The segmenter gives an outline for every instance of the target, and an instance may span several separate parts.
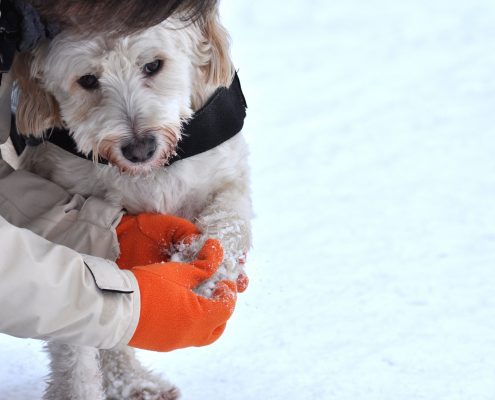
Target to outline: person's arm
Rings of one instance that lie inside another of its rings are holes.
[[[134,267],[129,270],[119,270],[115,263],[94,257],[82,256],[63,246],[55,245],[29,231],[12,226],[0,217],[0,304],[0,332],[22,338],[34,338],[105,349],[127,344],[139,348],[157,351],[168,351],[184,347],[209,345],[220,337],[234,309],[236,298],[236,288],[233,282],[220,282],[212,298],[207,299],[193,293],[192,289],[213,275],[222,261],[223,252],[219,243],[214,240],[207,241],[196,259],[190,263],[163,263]],[[134,226],[123,226],[120,234],[134,234]],[[172,232],[183,230],[184,222],[173,222]]]
[[[114,228],[123,213],[119,208],[110,206],[98,199],[86,200],[79,196],[71,196],[57,185],[27,171],[15,171],[4,161],[0,159],[0,304],[0,332],[18,337],[35,338],[103,348],[111,348],[120,344],[127,344],[136,328],[140,313],[139,288],[132,273],[119,270],[115,263],[98,257],[82,255],[67,247],[53,243],[46,238],[62,243],[74,242],[76,247],[109,258],[115,258],[119,251]],[[7,84],[4,77],[1,88]]]
[[[0,332],[18,337],[53,340],[65,343],[103,348],[111,348],[119,344],[127,344],[135,331],[139,318],[140,310],[138,285],[132,273],[118,270],[112,262],[92,257],[84,257],[69,248],[51,243],[29,231],[12,225],[0,216],[0,304]]]

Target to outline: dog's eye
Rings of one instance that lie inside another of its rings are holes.
[[[143,68],[143,71],[146,76],[151,76],[155,74],[161,69],[163,62],[163,61],[158,59],[154,61],[146,64],[145,65]]]
[[[98,88],[99,86],[98,78],[94,75],[90,74],[88,74],[81,77],[77,81],[79,85],[85,89],[92,90]]]

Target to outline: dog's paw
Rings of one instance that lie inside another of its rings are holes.
[[[178,388],[157,376],[148,372],[145,376],[141,373],[145,371],[136,371],[136,375],[133,376],[129,375],[126,376],[125,382],[115,380],[107,388],[107,400],[174,400],[180,398],[180,392]]]
[[[222,280],[229,280],[235,283],[240,274],[244,274],[244,268],[245,252],[241,252],[237,248],[230,246],[226,246],[221,240],[217,238],[221,242],[224,253],[224,257],[223,261],[214,275],[203,282],[199,286],[194,289],[194,292],[202,297],[211,298],[215,290],[217,283]],[[190,242],[176,244],[169,252],[170,260],[176,262],[183,262],[187,263],[194,260],[208,238],[208,235],[201,235]]]
[[[168,254],[170,257],[170,261],[177,262],[190,262],[194,260],[203,246],[208,237],[201,235],[188,242],[175,243],[171,249],[167,249]]]
[[[148,388],[135,388],[130,391],[125,398],[131,400],[174,400],[179,399],[180,395],[180,391],[175,386],[167,390],[162,389],[157,391],[156,389]]]
[[[176,387],[160,376],[151,372],[146,368],[142,366],[136,358],[134,350],[128,347],[124,347],[117,350],[101,350],[100,352],[102,363],[102,371],[104,379],[104,383],[107,400],[171,400],[178,399],[180,395],[179,391]]]
[[[180,395],[178,388],[163,381],[155,380],[138,379],[131,382],[127,382],[116,390],[109,390],[107,394],[107,400],[174,400],[179,399]]]

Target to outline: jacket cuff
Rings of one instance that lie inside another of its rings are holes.
[[[109,292],[130,294],[130,300],[131,316],[129,319],[129,324],[122,337],[115,347],[119,347],[123,345],[127,345],[133,336],[138,324],[140,315],[140,293],[138,283],[133,273],[127,270],[121,270],[116,263],[101,258],[88,255],[82,255],[84,262],[92,275],[98,288],[103,291]]]
[[[140,317],[141,306],[140,301],[140,292],[137,280],[132,272],[127,270],[123,270],[122,273],[127,276],[134,290],[132,294],[132,317],[130,318],[129,325],[121,340],[115,347],[127,346],[133,337],[138,325]]]

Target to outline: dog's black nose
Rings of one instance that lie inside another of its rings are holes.
[[[139,163],[144,162],[152,158],[157,149],[157,145],[155,137],[150,135],[146,135],[148,136],[136,137],[129,143],[121,148],[122,153],[125,158],[133,163]]]

